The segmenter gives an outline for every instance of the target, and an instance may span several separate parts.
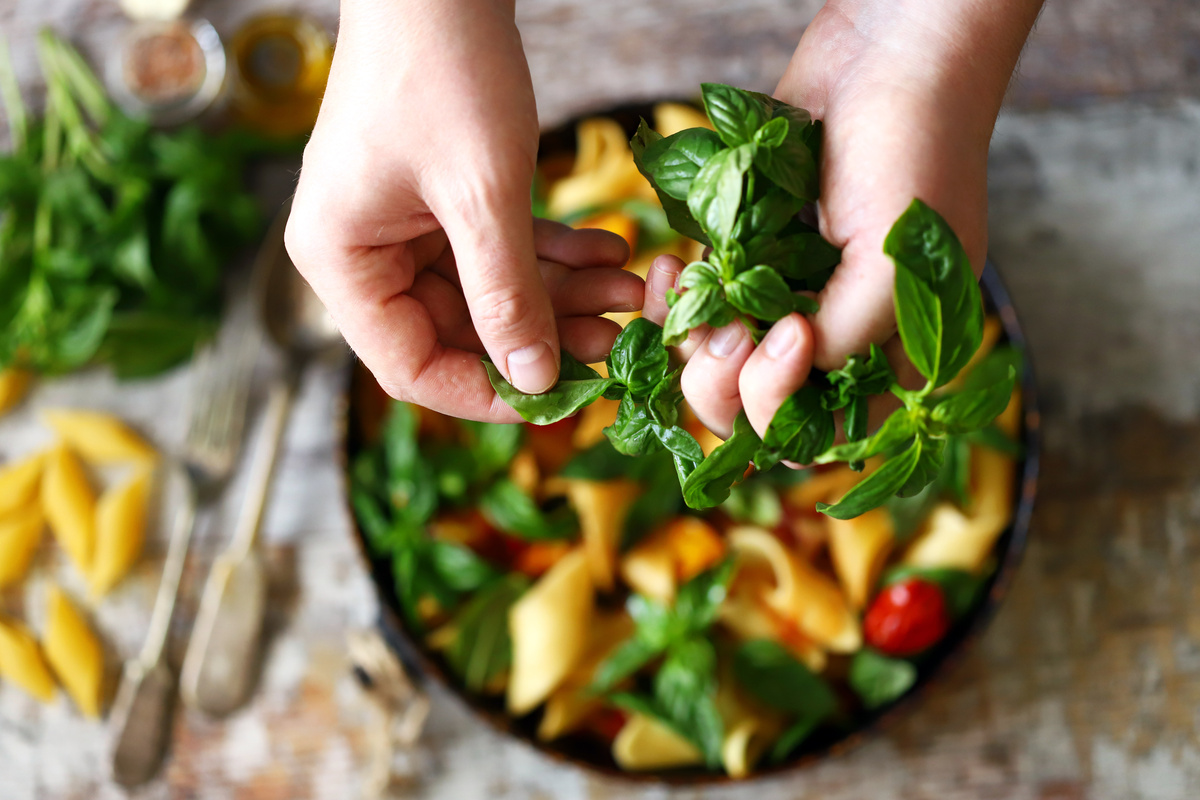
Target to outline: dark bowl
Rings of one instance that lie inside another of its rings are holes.
[[[948,673],[980,636],[1006,596],[1025,549],[1035,499],[1041,441],[1040,424],[1035,379],[1024,336],[1007,290],[993,264],[987,263],[981,281],[985,305],[1002,320],[1003,339],[1021,348],[1026,355],[1021,379],[1023,423],[1021,435],[1024,456],[1017,466],[1019,477],[1012,523],[997,541],[995,552],[996,566],[976,610],[962,619],[935,648],[923,656],[916,685],[898,701],[872,714],[858,717],[860,724],[849,730],[822,730],[812,736],[798,753],[782,764],[757,769],[748,780],[793,771],[849,751],[886,728],[944,682]],[[505,713],[503,698],[486,697],[467,692],[440,655],[426,647],[407,630],[395,591],[390,562],[371,555],[361,530],[354,522],[355,539],[377,589],[381,608],[379,625],[390,644],[417,681],[434,680],[448,688],[480,718],[496,730],[516,738],[557,761],[634,782],[685,785],[719,784],[736,780],[724,774],[695,769],[632,773],[617,768],[608,748],[593,739],[570,737],[547,743],[536,739],[539,712],[517,720]],[[357,364],[352,373],[341,429],[346,433],[343,464],[350,464],[376,428],[386,406],[371,374]],[[541,156],[573,151],[575,121],[542,135]],[[640,117],[650,116],[652,105],[640,104],[599,111],[596,115],[614,118],[632,134]]]

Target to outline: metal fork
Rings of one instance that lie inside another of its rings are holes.
[[[251,374],[262,336],[255,325],[242,325],[231,367],[222,371],[214,345],[207,348],[197,357],[189,430],[181,456],[172,466],[172,471],[183,476],[187,489],[183,504],[173,519],[163,572],[146,639],[139,655],[125,663],[112,717],[112,773],[115,781],[130,789],[152,779],[164,761],[174,703],[176,676],[164,657],[170,624],[198,511],[216,501],[233,471],[240,450]]]

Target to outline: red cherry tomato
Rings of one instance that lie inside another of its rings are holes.
[[[926,580],[912,578],[885,587],[876,597],[868,609],[864,622],[864,636],[870,645],[884,654],[901,657],[914,655],[929,648],[945,635],[950,625],[950,618],[942,590],[937,584]]]

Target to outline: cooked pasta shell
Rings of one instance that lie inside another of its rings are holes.
[[[140,557],[145,540],[147,507],[151,481],[151,470],[142,468],[126,481],[111,488],[101,496],[96,509],[96,542],[90,579],[90,585],[94,596],[103,596],[121,581]]]
[[[45,474],[42,481],[41,498],[43,509],[58,542],[76,565],[85,575],[90,573],[95,543],[95,496],[80,461],[65,447],[61,446],[48,453]]]
[[[23,624],[15,620],[0,619],[0,676],[19,686],[42,703],[52,700],[58,689],[37,641]]]
[[[91,463],[102,464],[129,462],[151,462],[157,459],[157,452],[143,439],[118,418],[104,413],[81,410],[47,410],[42,412],[42,419],[70,447]]]
[[[600,442],[605,436],[602,430],[614,423],[619,405],[619,401],[600,398],[583,409],[579,415],[579,421],[572,434],[572,443],[578,450],[585,450]]]
[[[595,118],[582,121],[577,128],[578,145],[575,163],[571,174],[553,184],[548,190],[548,210],[553,217],[560,217],[586,209],[634,197],[653,200],[656,196],[649,184],[637,169],[623,128],[612,119]]]
[[[40,481],[42,477],[45,460],[45,453],[39,453],[0,469],[0,517],[9,514],[32,504],[37,500]]]
[[[0,589],[14,585],[21,581],[26,574],[38,547],[45,521],[41,506],[32,504],[13,514],[0,517]]]
[[[577,549],[563,558],[514,604],[509,613],[509,625],[512,642],[512,667],[507,699],[509,713],[520,716],[532,710],[549,696],[577,666],[586,649],[594,608],[594,596],[587,556],[582,549]]]
[[[877,508],[852,519],[844,520],[828,518],[830,553],[836,575],[853,607],[861,611],[867,604],[880,573],[891,551],[894,540],[894,527],[891,516],[885,509]]]
[[[579,517],[584,549],[593,584],[600,590],[607,591],[613,587],[617,553],[620,544],[627,512],[642,490],[636,482],[624,480],[598,482],[568,479],[565,486],[568,499]]]
[[[27,392],[32,379],[31,373],[23,370],[8,368],[0,371],[0,415],[4,414],[16,406],[23,398]]]
[[[703,754],[692,743],[658,721],[642,714],[634,714],[622,727],[613,742],[612,749],[613,758],[622,769],[630,771],[644,771],[675,768],[700,764],[704,761]]]
[[[62,685],[80,710],[87,716],[97,718],[102,712],[104,680],[104,658],[100,643],[81,613],[60,588],[55,586],[50,589],[47,627],[44,640],[44,650],[48,661]]]
[[[587,648],[577,667],[547,699],[537,733],[539,740],[549,741],[577,730],[592,714],[603,707],[604,701],[588,689],[597,668],[619,646],[634,633],[634,623],[624,611],[615,613],[597,613],[589,630]]]

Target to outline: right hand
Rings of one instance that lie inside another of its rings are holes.
[[[460,417],[503,423],[520,420],[493,392],[479,358],[485,351],[515,387],[529,393],[544,392],[557,381],[559,344],[585,363],[603,360],[620,328],[599,313],[640,309],[643,291],[641,279],[621,269],[630,254],[621,238],[599,230],[573,231],[565,226],[532,218],[530,191],[536,161],[538,126],[532,86],[510,0],[343,1],[339,39],[323,107],[309,143],[287,230],[287,248],[296,265],[329,310],[350,345],[389,395]]]

